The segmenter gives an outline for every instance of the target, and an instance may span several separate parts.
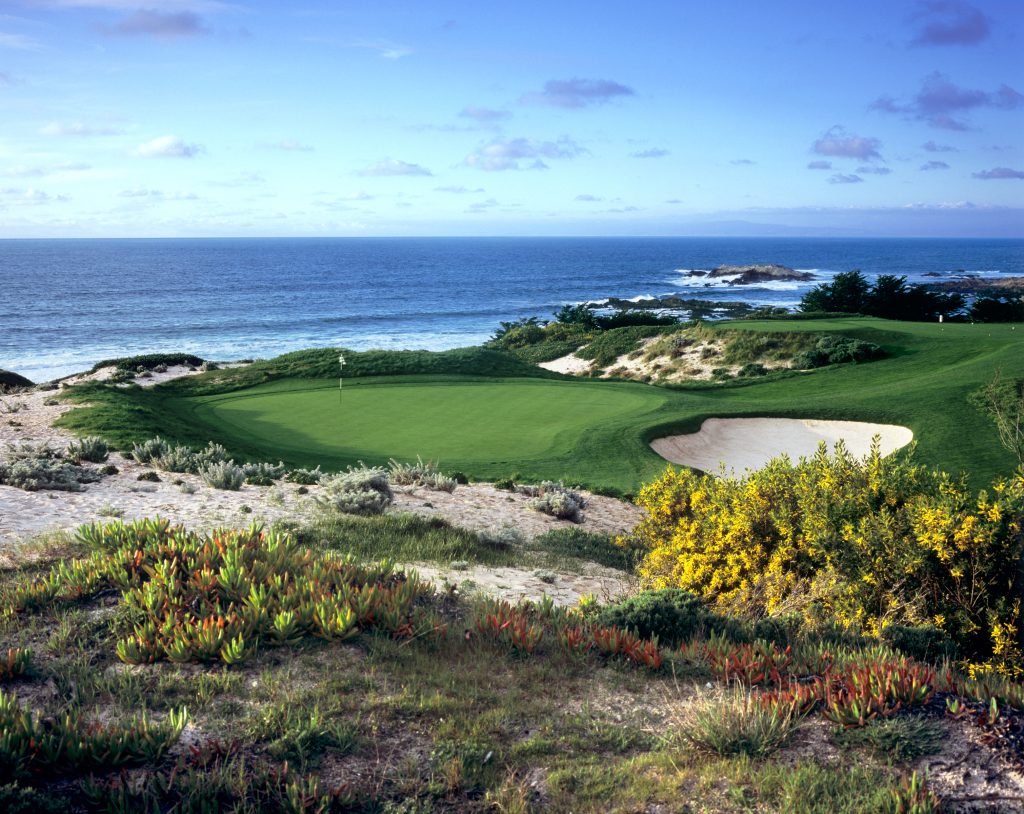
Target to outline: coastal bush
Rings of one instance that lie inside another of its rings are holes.
[[[848,337],[834,336],[822,336],[813,348],[795,355],[790,366],[794,369],[811,369],[832,364],[867,361],[883,357],[885,352],[876,344]]]
[[[763,364],[757,363],[747,363],[738,370],[736,375],[739,377],[757,377],[767,375],[769,371]]]
[[[810,627],[834,620],[841,628],[879,636],[888,626],[932,624],[957,644],[962,655],[1013,676],[1022,673],[1021,563],[1024,547],[1024,471],[973,498],[962,481],[915,464],[905,456],[882,457],[877,446],[862,461],[855,458],[839,443],[831,456],[823,444],[815,455],[794,464],[787,458],[774,459],[763,468],[736,478],[718,478],[669,468],[660,479],[642,488],[637,503],[649,513],[621,543],[638,551],[643,558],[638,571],[646,588],[682,588],[704,599],[713,609],[751,618],[798,612]]]
[[[152,464],[162,470],[174,473],[197,473],[199,468],[198,462],[195,452],[189,447],[182,445],[174,445],[161,455],[152,460]]]
[[[222,463],[230,460],[229,454],[225,447],[212,441],[211,441],[203,449],[195,453],[195,464],[198,470],[211,464]]]
[[[284,480],[288,482],[298,484],[303,486],[316,485],[321,481],[324,475],[319,466],[314,469],[297,468],[289,470],[284,476]]]
[[[393,501],[387,470],[383,468],[361,465],[357,467],[349,467],[347,471],[331,476],[325,477],[321,482],[324,491],[314,499],[324,508],[345,514],[366,515],[381,515]]]
[[[652,638],[669,645],[677,645],[694,637],[696,633],[720,626],[708,624],[712,617],[702,600],[692,593],[676,588],[644,591],[617,604],[604,606],[594,618],[596,624],[632,631],[643,638]]]
[[[97,463],[105,462],[109,456],[109,449],[106,443],[102,438],[95,436],[87,436],[81,439],[69,443],[66,454],[69,459],[77,463],[83,461]]]
[[[19,457],[0,462],[0,483],[27,491],[81,491],[83,484],[97,482],[103,477],[97,472],[54,457]]]
[[[425,462],[418,456],[415,464],[403,463],[390,458],[388,474],[390,482],[399,485],[419,486],[437,491],[453,492],[457,486],[457,482],[454,478],[444,475],[432,461]]]
[[[1024,379],[1003,380],[1001,371],[997,369],[992,379],[968,397],[972,405],[986,413],[995,425],[1002,445],[1016,457],[1019,466],[1024,467]]]
[[[476,534],[481,543],[489,547],[500,549],[505,549],[522,545],[524,541],[524,536],[515,526],[507,525],[493,526],[484,529],[478,530]]]
[[[242,465],[242,469],[245,476],[245,482],[252,485],[267,486],[271,485],[285,474],[287,468],[281,461],[276,465],[264,462],[260,463],[247,463]]]
[[[600,334],[585,347],[577,351],[576,355],[581,358],[591,360],[595,368],[604,368],[612,364],[621,356],[625,355],[638,348],[642,340],[665,332],[666,328],[662,325],[649,325],[645,324],[608,330]]]
[[[586,505],[586,500],[577,492],[567,487],[563,484],[550,481],[544,481],[538,486],[516,486],[516,491],[533,497],[529,504],[530,508],[560,519],[567,519],[578,523],[581,519],[580,513]]]
[[[0,369],[0,393],[9,392],[13,392],[25,388],[29,388],[33,387],[33,382],[25,377],[11,371]]]
[[[141,443],[134,444],[131,451],[131,457],[139,463],[148,464],[166,455],[171,449],[171,445],[159,436],[156,436]]]
[[[245,480],[245,474],[242,468],[232,461],[218,461],[201,466],[198,473],[207,485],[219,489],[233,491],[239,491]]]

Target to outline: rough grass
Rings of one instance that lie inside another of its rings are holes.
[[[715,334],[754,342],[759,334],[839,334],[879,344],[889,356],[870,364],[836,367],[780,378],[653,388],[636,383],[564,380],[496,350],[480,349],[438,354],[354,354],[345,375],[423,372],[420,361],[434,366],[431,376],[347,379],[342,399],[352,395],[350,417],[364,442],[350,446],[339,442],[339,395],[326,380],[338,375],[335,350],[306,351],[236,370],[216,371],[149,389],[94,386],[71,389],[70,397],[95,407],[66,414],[60,424],[83,434],[101,435],[121,447],[157,434],[198,447],[215,438],[240,460],[283,460],[290,465],[341,469],[360,460],[384,464],[390,456],[410,461],[420,454],[485,481],[517,471],[528,480],[563,480],[633,492],[665,467],[646,444],[655,436],[696,431],[707,417],[761,416],[856,420],[907,425],[915,434],[920,462],[955,473],[965,472],[975,489],[1012,470],[1015,464],[987,417],[967,403],[967,396],[991,378],[998,367],[1005,377],[1024,377],[1024,334],[1007,325],[905,323],[855,317],[843,319],[739,322],[714,327]],[[484,386],[461,377],[464,373],[488,377]],[[264,387],[240,393],[232,406],[230,395],[263,382]],[[635,406],[617,414],[615,407],[633,398]],[[429,392],[431,411],[424,411],[419,397]],[[293,433],[286,446],[281,440],[284,429]]]
[[[631,326],[602,332],[590,343],[575,354],[581,358],[592,360],[595,368],[602,369],[612,364],[621,356],[636,350],[643,339],[677,330],[677,326]]]

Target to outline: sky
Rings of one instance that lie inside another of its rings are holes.
[[[51,237],[542,235],[748,235],[1018,237],[1024,235],[1024,9],[1022,0],[863,0],[853,3],[789,0],[518,1],[514,3],[373,0],[322,2],[247,0],[0,0],[0,238]]]

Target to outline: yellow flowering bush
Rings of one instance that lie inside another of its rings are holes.
[[[851,455],[840,442],[831,455],[823,444],[815,455],[794,464],[785,456],[739,478],[715,477],[669,467],[661,478],[643,487],[636,501],[649,513],[632,534],[618,541],[641,554],[640,577],[647,588],[679,587],[699,595],[723,611],[753,617],[800,612],[810,625],[832,623],[878,636],[888,625],[934,624],[958,643],[965,655],[1010,668],[1021,661],[1021,605],[1024,508],[1024,471],[973,498],[962,482],[912,462],[911,456],[882,458],[877,447],[862,460]]]

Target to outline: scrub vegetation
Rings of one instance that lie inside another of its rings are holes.
[[[917,656],[848,631],[759,622],[722,614],[691,593],[656,590],[608,607],[589,599],[569,609],[545,600],[517,605],[428,584],[387,562],[365,560],[347,544],[389,518],[348,518],[354,528],[336,535],[323,528],[297,536],[282,528],[195,533],[159,520],[95,525],[0,574],[0,804],[9,811],[223,810],[253,812],[543,811],[622,812],[699,800],[713,811],[939,811],[940,802],[919,764],[972,730],[1007,760],[1019,752],[1024,688],[1002,676],[970,677],[955,664]],[[809,731],[821,731],[843,761],[823,761],[800,745]],[[427,523],[404,531],[406,538],[432,534]]]

